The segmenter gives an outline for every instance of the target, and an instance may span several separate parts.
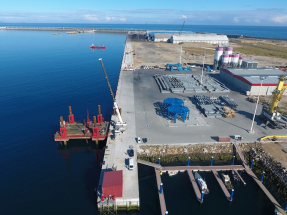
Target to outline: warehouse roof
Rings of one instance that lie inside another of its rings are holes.
[[[261,68],[253,69],[240,69],[228,68],[223,70],[228,70],[230,72],[235,75],[246,76],[274,76],[287,75],[287,73],[284,72],[278,69]]]
[[[123,171],[121,170],[117,171],[112,171],[104,172],[103,182],[102,186],[105,187],[121,185],[123,184]]]
[[[173,35],[173,40],[189,40],[206,41],[228,41],[228,39],[226,35],[207,34],[191,34],[189,35],[183,34],[179,35]]]
[[[250,59],[244,58],[241,60],[249,63],[258,63],[258,62]]]
[[[263,68],[255,69],[233,69],[229,68],[227,69],[221,69],[221,71],[225,72],[246,83],[253,86],[260,86],[261,82],[260,77],[262,76],[266,77],[263,82],[262,86],[277,86],[279,79],[278,81],[279,76],[287,76],[287,73],[284,72],[278,69],[267,69]]]
[[[165,34],[159,33],[155,33],[154,36],[155,39],[172,38],[170,37],[174,34],[163,33]]]

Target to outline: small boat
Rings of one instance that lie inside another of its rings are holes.
[[[227,189],[233,189],[233,186],[230,180],[230,179],[229,175],[226,175],[222,173],[222,175],[221,173],[222,179]]]
[[[90,47],[90,48],[95,49],[105,49],[105,46],[95,46],[93,43]]]
[[[234,170],[232,170],[232,174],[234,181],[240,181],[239,176],[237,174],[237,172],[236,174]]]
[[[276,207],[274,213],[276,215],[282,215],[282,213],[280,213],[280,212]]]
[[[208,194],[209,192],[209,188],[208,190],[207,185],[206,183],[199,174],[199,173],[196,172],[195,175],[195,179],[202,193],[203,192],[204,194]]]
[[[177,175],[176,174],[180,171],[168,171],[168,175],[171,176]]]

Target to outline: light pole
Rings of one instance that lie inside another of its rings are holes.
[[[180,58],[180,64],[181,66],[181,61],[182,49],[182,45],[181,45]]]
[[[266,77],[262,76],[260,76],[261,83],[257,99],[255,110],[253,117],[253,118],[250,130],[247,132],[251,133],[255,133],[253,129],[253,128],[255,117],[257,110],[259,99],[260,94],[263,82],[264,79],[265,81]]]
[[[202,71],[201,80],[201,84],[202,86],[203,73],[204,64],[204,60],[206,55],[207,54],[203,53],[203,62]]]

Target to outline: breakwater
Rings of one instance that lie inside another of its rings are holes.
[[[80,28],[62,27],[20,27],[2,26],[4,27],[0,27],[0,30],[23,30],[42,31],[56,31],[75,32],[81,33],[90,32],[95,32],[114,33],[127,33],[129,32],[142,33],[146,32],[146,30],[142,30],[124,29],[115,29],[97,28]]]

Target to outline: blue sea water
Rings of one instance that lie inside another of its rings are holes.
[[[98,59],[102,57],[114,92],[116,87],[126,38],[125,34],[94,33],[90,34],[54,35],[49,31],[0,31],[0,128],[1,132],[0,165],[1,169],[0,180],[0,214],[27,214],[31,215],[70,214],[98,214],[95,202],[94,189],[97,184],[100,172],[98,155],[102,152],[96,149],[94,143],[82,141],[69,141],[68,146],[61,146],[53,140],[53,134],[59,129],[59,117],[63,116],[67,121],[68,111],[68,106],[72,106],[76,121],[81,121],[86,118],[86,109],[90,110],[90,117],[97,114],[97,104],[101,105],[104,119],[109,120],[112,109],[112,100]],[[229,206],[217,187],[214,192],[222,196],[213,202],[210,194],[205,204],[206,209],[200,209],[192,190],[188,189],[181,191],[180,184],[173,190],[174,183],[180,183],[190,188],[190,184],[186,177],[182,174],[172,179],[164,176],[163,180],[166,185],[170,184],[170,189],[165,188],[166,193],[169,193],[166,200],[172,213],[176,214],[178,210],[177,205],[173,206],[173,195],[182,195],[175,203],[191,204],[192,207],[184,207],[184,214],[193,211],[197,214],[209,214],[211,210],[207,209],[214,204],[221,205],[225,209],[221,211],[218,205],[216,214],[232,214],[231,208],[240,207],[240,198],[244,198],[244,194],[235,196],[238,200],[231,206]],[[139,166],[139,178],[141,205],[141,214],[156,214],[160,211],[156,189],[154,171]],[[272,209],[269,202],[259,190],[255,189],[244,193],[258,199],[247,214],[268,214]],[[89,48],[92,43],[106,46],[106,50],[93,50]]]
[[[215,33],[228,34],[236,34],[257,37],[275,38],[282,39],[287,39],[287,26],[242,26],[220,25],[189,25],[185,24],[183,28],[184,31],[203,32]],[[137,29],[160,30],[168,30],[179,31],[182,29],[182,25],[173,25],[151,24],[91,24],[84,24],[76,23],[78,24],[64,23],[0,23],[0,26],[16,26],[39,27],[68,27],[91,28],[98,28],[121,29]]]
[[[31,215],[48,214],[97,214],[94,192],[99,176],[99,162],[96,158],[96,151],[93,143],[82,141],[71,141],[68,148],[59,147],[58,142],[54,142],[53,135],[59,128],[59,117],[63,116],[66,121],[69,112],[67,107],[71,105],[76,121],[81,121],[86,118],[88,108],[91,117],[97,114],[98,103],[101,105],[104,119],[109,120],[112,112],[112,99],[98,58],[102,58],[114,92],[116,87],[126,38],[126,34],[115,34],[99,33],[95,34],[55,35],[51,32],[35,31],[0,31],[0,128],[1,132],[0,165],[1,169],[0,178],[0,214],[27,214]],[[89,49],[92,42],[96,45],[105,45],[107,49],[95,50]]]

